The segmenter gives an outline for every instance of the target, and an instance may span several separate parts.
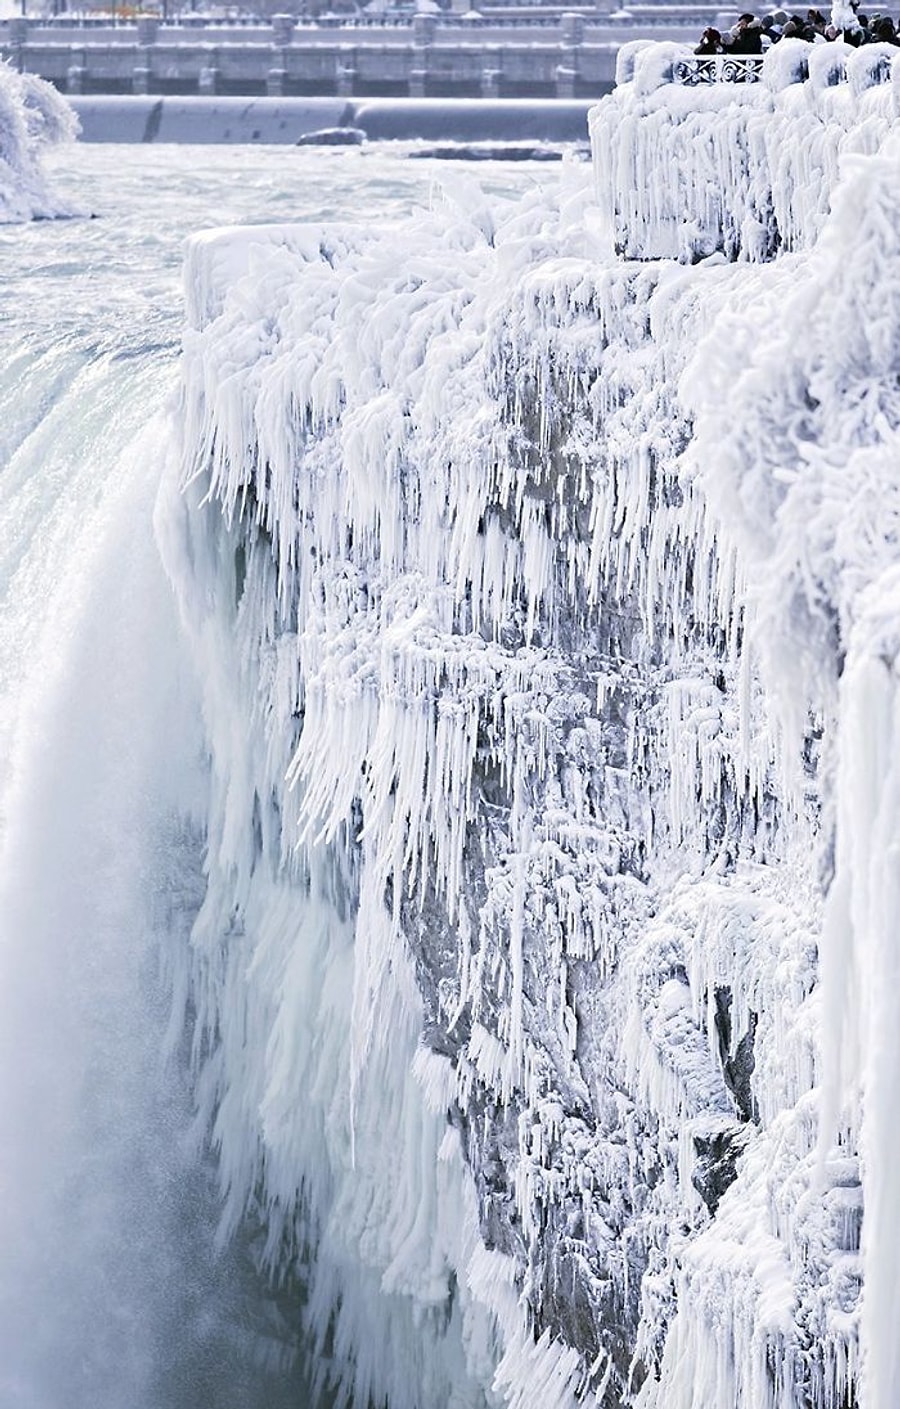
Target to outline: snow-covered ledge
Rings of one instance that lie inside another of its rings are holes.
[[[685,46],[639,41],[622,47],[617,68],[617,90],[589,114],[597,197],[621,255],[638,259],[673,258],[688,262],[716,253],[757,262],[781,252],[811,248],[823,224],[845,152],[876,153],[900,122],[900,55],[892,45],[870,45],[858,50],[840,42],[816,46],[790,38],[773,47],[762,61],[760,82],[691,83],[684,79],[696,57]]]

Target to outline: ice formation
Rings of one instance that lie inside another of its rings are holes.
[[[40,160],[43,150],[49,145],[74,139],[77,129],[77,119],[71,107],[50,84],[30,74],[18,72],[0,57],[0,224],[17,222],[34,218],[50,218],[67,213],[59,199],[53,195],[41,170]]]
[[[632,258],[697,258],[717,250],[753,260],[768,259],[778,252],[811,250],[820,234],[845,156],[876,152],[896,126],[900,86],[894,46],[875,44],[856,49],[841,41],[816,45],[789,38],[768,51],[758,83],[714,83],[697,88],[672,82],[673,71],[686,56],[681,46],[637,41],[622,47],[617,62],[620,87],[592,112],[590,122],[599,199],[621,252]]]
[[[200,1110],[219,1152],[228,1228],[247,1215],[262,1224],[272,1273],[308,1280],[306,1315],[331,1373],[357,1405],[615,1409],[895,1409],[900,1397],[895,1163],[897,836],[900,205],[897,59],[866,74],[830,45],[849,83],[817,59],[804,83],[784,43],[759,87],[698,93],[673,85],[667,48],[624,55],[621,88],[593,112],[594,187],[566,166],[556,203],[538,191],[508,211],[462,186],[400,228],[265,228],[197,236],[188,252],[180,448],[159,506],[158,531],[205,688],[211,783],[206,898],[181,972],[193,1027]]]

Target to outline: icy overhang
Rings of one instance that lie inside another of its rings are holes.
[[[624,46],[619,56],[616,90],[592,111],[589,118],[597,197],[619,254],[636,259],[672,258],[690,263],[719,251],[731,259],[766,261],[781,252],[810,249],[822,227],[845,153],[876,153],[900,124],[900,55],[892,45],[869,45],[857,50],[842,43],[815,45],[787,38],[774,47],[748,72],[732,73],[733,60],[699,60],[685,46],[640,42]]]

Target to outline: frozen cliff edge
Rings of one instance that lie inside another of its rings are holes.
[[[900,1397],[893,1092],[898,1086],[897,880],[900,569],[900,144],[895,116],[880,114],[834,176],[829,211],[797,189],[792,253],[761,259],[628,262],[600,251],[590,193],[500,210],[466,193],[396,229],[262,229],[198,236],[188,251],[180,462],[160,503],[158,530],[204,682],[211,767],[207,895],[179,975],[193,1030],[200,1110],[219,1152],[228,1228],[248,1214],[263,1228],[266,1264],[309,1285],[304,1317],[349,1396],[405,1407],[635,1405],[647,1409],[894,1409]],[[600,104],[591,132],[663,189],[696,154],[690,105],[671,87],[651,138],[633,88]],[[748,177],[739,135],[714,163],[716,211],[741,209]],[[754,98],[753,124],[783,140],[787,98]]]
[[[50,218],[69,213],[50,189],[41,169],[41,156],[48,145],[74,140],[78,126],[76,116],[68,103],[50,84],[30,74],[18,73],[5,61],[0,58],[0,225],[38,218]]]

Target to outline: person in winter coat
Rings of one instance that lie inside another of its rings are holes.
[[[731,54],[761,54],[763,50],[763,32],[759,21],[751,13],[741,15],[731,31],[732,42],[730,48]]]
[[[701,37],[700,43],[694,52],[698,55],[714,55],[722,52],[721,34],[717,29],[710,27],[705,29]]]

